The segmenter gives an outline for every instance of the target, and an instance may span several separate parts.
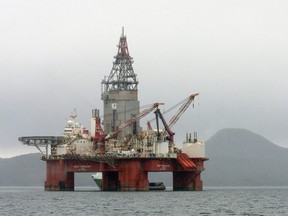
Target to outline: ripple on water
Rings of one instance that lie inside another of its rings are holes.
[[[203,216],[218,215],[286,215],[288,211],[288,188],[280,189],[266,188],[228,188],[220,188],[208,189],[201,192],[175,192],[171,191],[159,192],[99,192],[101,191],[93,192],[45,192],[42,188],[29,190],[29,188],[6,188],[0,187],[0,215],[8,216],[13,215],[71,215],[153,215],[199,215]]]

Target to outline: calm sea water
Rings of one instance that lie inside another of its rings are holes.
[[[271,216],[282,215],[288,215],[288,187],[243,188],[206,188],[200,192],[175,192],[171,190],[156,192],[103,192],[95,190],[95,188],[78,188],[73,192],[45,192],[42,187],[35,188],[33,187],[0,187],[0,216],[22,215],[96,215],[155,215],[199,215],[203,216],[210,215],[267,215]]]

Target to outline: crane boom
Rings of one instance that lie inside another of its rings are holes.
[[[177,121],[178,121],[181,116],[186,110],[190,105],[191,103],[198,94],[199,96],[199,93],[195,93],[195,94],[190,95],[187,99],[182,105],[177,112],[171,119],[168,124],[169,128],[172,128]]]
[[[135,117],[128,120],[119,126],[116,131],[112,132],[109,133],[105,138],[105,140],[107,140],[116,136],[126,127],[129,126],[138,120],[144,117],[154,110],[156,107],[157,109],[159,105],[163,105],[165,103],[155,103],[151,105],[151,106],[144,110],[138,113]]]
[[[165,128],[165,131],[167,131],[169,135],[169,139],[173,144],[174,140],[174,132],[172,132],[170,128],[166,122],[162,114],[158,108],[157,108],[155,112],[156,118],[157,129],[158,135],[158,137],[160,133],[159,132],[159,126],[158,117],[160,118]]]

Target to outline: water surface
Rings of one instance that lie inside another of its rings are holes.
[[[212,188],[205,188],[203,191],[175,192],[171,190],[164,191],[132,192],[102,192],[94,188],[76,188],[77,191],[71,192],[45,192],[42,187],[0,187],[0,215],[20,215],[42,215],[123,215],[203,215],[274,215],[288,215],[288,187],[230,188],[222,188],[218,187]]]

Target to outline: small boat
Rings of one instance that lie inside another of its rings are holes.
[[[102,189],[102,172],[98,172],[94,174],[93,173],[92,178],[100,190]]]
[[[149,190],[165,190],[166,188],[166,187],[163,182],[150,182],[149,185]]]

